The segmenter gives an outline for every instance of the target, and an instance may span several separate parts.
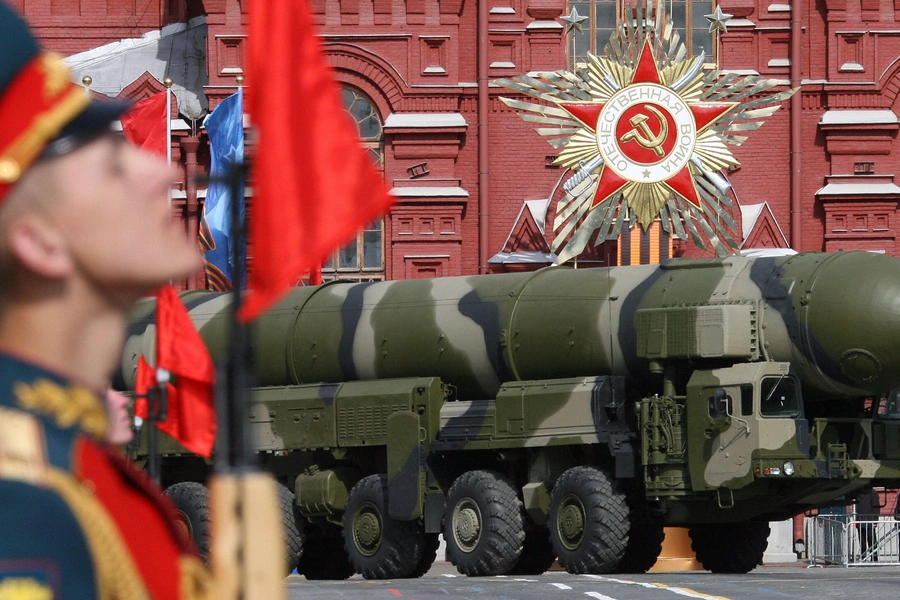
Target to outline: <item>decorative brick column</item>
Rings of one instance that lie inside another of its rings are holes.
[[[189,235],[198,240],[200,206],[198,201],[196,180],[197,170],[197,151],[200,143],[199,136],[189,136],[181,139],[181,145],[185,160],[185,181],[186,203],[185,212],[186,228]],[[204,271],[200,271],[188,280],[188,289],[205,289],[206,284]]]

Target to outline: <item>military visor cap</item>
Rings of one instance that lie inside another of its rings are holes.
[[[0,76],[0,203],[22,175],[38,158],[63,154],[105,131],[129,106],[125,103],[91,100],[84,89],[71,81],[69,72],[59,55],[42,50],[24,20],[2,0],[0,0]]]

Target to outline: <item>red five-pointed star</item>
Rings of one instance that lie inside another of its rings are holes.
[[[699,208],[700,203],[692,175],[687,167],[689,155],[673,161],[669,158],[676,152],[676,144],[660,145],[656,155],[649,159],[645,155],[636,155],[633,149],[638,147],[633,144],[625,145],[626,137],[618,135],[622,129],[616,129],[616,134],[612,138],[617,150],[629,160],[632,165],[646,165],[650,167],[660,163],[677,164],[678,168],[655,180],[681,196]],[[697,134],[715,122],[738,103],[691,102],[681,99],[682,106],[687,106],[693,118],[693,141]],[[630,87],[637,84],[653,84],[663,86],[650,43],[645,41],[630,85],[613,95],[610,100],[616,98]],[[593,133],[597,133],[600,121],[608,102],[559,102],[560,106],[571,114]],[[625,177],[606,164],[601,167],[600,178],[593,202],[592,208],[620,190],[630,181],[644,184],[639,177]],[[634,101],[630,104],[639,107],[629,115],[637,114],[647,121],[650,114],[662,114],[667,122],[674,123],[671,113],[662,105],[651,102]],[[662,130],[663,123],[661,118],[655,132],[646,124],[642,124],[642,131],[635,130],[630,139],[638,138],[644,148],[649,148],[647,134],[664,140],[668,130]],[[640,116],[646,106],[653,106]],[[623,119],[621,114],[616,124]],[[622,126],[627,130],[627,122]]]

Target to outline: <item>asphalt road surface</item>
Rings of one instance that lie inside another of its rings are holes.
[[[802,563],[790,566],[762,567],[746,575],[716,575],[706,572],[651,573],[640,575],[572,575],[562,572],[549,572],[539,576],[521,577],[491,577],[471,578],[460,575],[449,563],[436,563],[422,579],[406,580],[366,581],[357,575],[346,581],[307,581],[303,576],[291,575],[287,581],[288,598],[292,600],[336,600],[341,599],[364,600],[558,600],[681,600],[688,598],[711,600],[803,599],[816,600],[896,600],[900,595],[900,567],[834,567],[806,569]]]

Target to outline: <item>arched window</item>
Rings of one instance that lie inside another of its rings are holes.
[[[384,276],[384,250],[383,221],[380,217],[357,235],[357,239],[335,252],[323,268],[323,280],[342,279],[361,281],[383,280]],[[362,145],[367,150],[377,170],[384,171],[384,150],[382,122],[373,102],[360,90],[350,87],[345,87],[341,90],[345,107],[356,123]]]
[[[368,151],[374,163],[378,169],[383,171],[383,138],[382,123],[374,105],[368,97],[356,88],[345,87],[341,90],[345,107],[357,124],[358,132],[363,145]]]

